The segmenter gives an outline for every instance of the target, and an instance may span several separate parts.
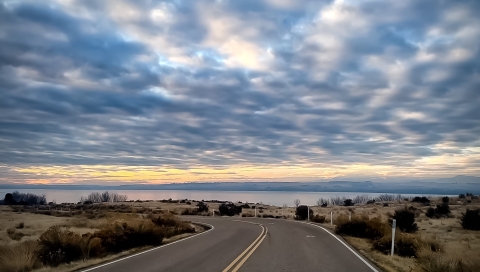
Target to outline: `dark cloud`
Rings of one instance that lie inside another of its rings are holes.
[[[198,165],[217,167],[236,164],[362,163],[400,166],[413,165],[414,159],[445,154],[461,154],[463,149],[479,147],[480,117],[479,73],[480,69],[479,32],[477,15],[478,1],[407,1],[402,5],[383,2],[338,2],[306,3],[288,7],[260,1],[172,2],[166,4],[154,1],[119,1],[130,5],[112,12],[111,1],[76,1],[70,6],[54,2],[21,1],[13,3],[4,0],[0,6],[0,163],[7,166],[36,164],[47,165],[119,164],[124,165],[167,165],[182,168]],[[459,149],[438,150],[435,146],[448,143]],[[226,17],[223,22],[210,22],[217,15]],[[141,15],[129,18],[128,7]],[[217,14],[204,11],[209,4]],[[232,38],[241,45],[235,47],[230,43]],[[258,58],[253,63],[247,62],[252,55]]]

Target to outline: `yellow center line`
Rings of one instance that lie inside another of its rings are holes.
[[[235,263],[245,255],[257,242],[261,237],[265,235],[264,233],[266,229],[264,226],[259,224],[262,228],[262,232],[261,233],[248,248],[243,251],[230,265],[221,272],[227,272],[233,267]],[[239,267],[240,266],[237,266],[237,270]],[[249,256],[252,254],[250,253],[248,256]],[[241,221],[239,220],[234,220],[237,221]],[[242,221],[245,222],[247,221]],[[244,260],[242,263],[243,264]],[[263,242],[263,239],[262,240]],[[261,244],[261,241],[260,242]]]
[[[232,271],[232,272],[236,272],[246,261],[253,253],[256,249],[262,242],[265,238],[268,232],[268,228],[266,228],[266,231],[262,238],[256,245],[243,260],[239,263],[238,264]]]

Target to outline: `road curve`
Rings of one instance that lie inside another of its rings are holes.
[[[210,224],[214,229],[200,235],[174,243],[131,257],[118,261],[91,268],[83,271],[102,272],[113,271],[117,272],[146,271],[167,271],[171,272],[182,271],[222,271],[226,268],[254,242],[262,232],[263,228],[258,225],[233,221],[229,220],[198,217],[188,217],[183,219]]]
[[[268,229],[268,233],[266,237],[256,250],[254,254],[243,264],[239,271],[243,272],[260,271],[319,271],[337,272],[349,271],[364,272],[381,271],[368,262],[366,263],[331,234],[317,226],[294,221],[270,219],[246,218],[243,220],[264,224]]]

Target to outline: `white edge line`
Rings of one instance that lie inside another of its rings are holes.
[[[171,245],[176,243],[181,242],[199,235],[204,234],[213,230],[215,228],[211,225],[206,223],[195,222],[191,222],[202,225],[207,225],[211,228],[208,230],[182,239],[160,246],[144,251],[125,257],[104,264],[91,268],[81,271],[84,272],[91,271],[108,265],[121,261],[152,251]]]
[[[379,271],[375,269],[372,265],[356,252],[343,241],[335,235],[323,227],[322,226],[306,222],[298,222],[301,223],[307,224],[320,228],[329,234],[336,239],[347,248],[356,256],[366,264],[372,271],[379,272]]]

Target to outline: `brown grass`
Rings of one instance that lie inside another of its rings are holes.
[[[12,245],[9,246],[5,245],[0,245],[0,272],[12,272],[29,271],[33,269],[34,267],[39,266],[39,263],[36,256],[37,243],[34,241],[25,241],[25,242]]]

